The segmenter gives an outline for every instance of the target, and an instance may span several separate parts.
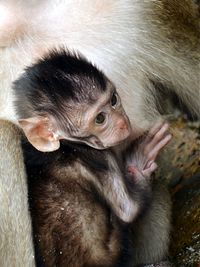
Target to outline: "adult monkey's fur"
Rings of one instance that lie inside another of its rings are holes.
[[[58,1],[48,0],[49,1],[1,0],[0,6],[0,118],[15,121],[15,114],[13,106],[13,97],[11,89],[11,84],[21,73],[25,65],[29,65],[35,58],[42,56],[44,52],[50,48],[61,45],[65,45],[70,49],[77,49],[98,66],[115,83],[122,98],[123,104],[132,123],[133,129],[137,135],[147,128],[159,115],[156,102],[157,94],[155,87],[156,83],[162,84],[161,88],[173,90],[188,106],[193,114],[200,115],[200,91],[199,87],[200,73],[200,18],[198,6],[191,0],[111,0],[93,1],[89,0],[79,1],[62,0]],[[31,242],[25,246],[26,252],[19,245],[27,242],[25,238],[30,237],[30,229],[28,221],[23,233],[16,229],[18,236],[13,228],[9,227],[9,242],[18,245],[5,248],[6,238],[1,246],[0,266],[32,266],[33,262],[31,254]],[[21,153],[18,157],[11,157],[19,147],[19,143],[13,143],[7,147],[5,139],[9,135],[13,140],[13,131],[6,131],[5,123],[1,123],[1,142],[0,151],[1,163],[6,154],[8,159],[2,167],[1,181],[14,181],[18,170],[24,176],[22,165],[15,168],[16,172],[10,173],[9,165],[14,166],[18,161],[22,161]],[[16,203],[20,204],[18,197],[19,191],[3,183],[4,188],[7,188],[2,195],[1,210],[1,218],[2,222],[0,235],[2,239],[5,234],[5,226],[13,225],[15,213],[15,209],[11,210],[10,216],[4,211],[4,200],[9,197],[11,199],[16,197]],[[28,211],[27,206],[20,211],[19,218],[16,223],[16,227],[27,220]],[[14,253],[19,249],[18,258],[14,261]],[[22,190],[24,197],[26,202],[26,191]],[[163,100],[161,106],[165,105]],[[27,253],[28,257],[23,257]]]
[[[0,165],[0,238],[0,266],[4,267],[8,266],[13,267],[34,266],[34,255],[32,245],[31,228],[31,224],[29,216],[27,216],[28,212],[27,193],[27,188],[21,148],[20,145],[20,131],[11,123],[6,121],[0,120],[0,150],[1,154]]]

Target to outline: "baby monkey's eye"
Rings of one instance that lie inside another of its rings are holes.
[[[102,112],[100,113],[96,116],[95,122],[98,124],[103,124],[106,118],[106,117],[105,113]]]
[[[118,97],[116,93],[117,92],[114,92],[111,98],[111,103],[112,107],[115,107],[118,101]]]

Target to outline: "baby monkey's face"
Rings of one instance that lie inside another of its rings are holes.
[[[74,113],[70,120],[73,126],[69,133],[71,134],[65,137],[63,132],[64,139],[70,139],[79,142],[88,144],[88,145],[97,149],[103,149],[114,146],[120,143],[129,137],[131,132],[131,128],[129,120],[123,108],[120,98],[115,89],[113,89],[100,94],[99,95],[97,101],[94,103],[89,105],[88,103],[76,105],[74,107]]]
[[[14,84],[16,94],[18,98],[17,106],[20,111],[19,119],[19,123],[30,143],[37,149],[41,151],[46,152],[57,150],[60,146],[60,139],[86,144],[97,149],[103,149],[117,145],[129,137],[131,133],[131,128],[129,120],[124,110],[119,96],[113,83],[100,71],[85,59],[65,51],[54,51],[34,65],[26,69],[25,74],[19,79]],[[22,103],[23,96],[25,100]]]
[[[33,146],[42,152],[53,151],[59,148],[61,139],[79,143],[83,143],[97,149],[105,149],[119,144],[130,136],[131,132],[131,128],[129,120],[122,105],[120,98],[113,85],[108,90],[95,92],[92,101],[87,100],[85,101],[79,101],[71,100],[66,103],[63,99],[63,105],[65,108],[59,112],[63,114],[62,119],[60,119],[48,114],[43,117],[34,117],[19,121],[28,139]]]

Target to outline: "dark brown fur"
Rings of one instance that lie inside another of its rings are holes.
[[[91,267],[106,267],[115,266],[121,255],[122,251],[122,240],[120,226],[113,217],[107,204],[100,198],[93,185],[86,176],[91,172],[88,169],[83,175],[82,170],[85,166],[81,163],[74,162],[69,165],[59,154],[63,152],[58,152],[51,156],[54,160],[58,155],[58,160],[56,163],[50,162],[47,163],[48,172],[45,166],[45,161],[41,168],[39,165],[36,172],[28,168],[28,173],[32,173],[29,177],[29,190],[34,233],[36,243],[42,253],[42,261],[46,266]]]
[[[58,177],[52,177],[48,183],[43,182],[37,190],[32,189],[34,193],[34,199],[37,199],[33,211],[33,224],[36,234],[35,238],[43,254],[43,259],[46,266],[71,266],[75,267],[86,266],[90,267],[99,266],[112,266],[118,259],[120,255],[120,233],[118,225],[111,222],[110,213],[107,207],[95,198],[95,196],[89,186],[85,182],[85,177],[76,178],[68,176],[64,178],[67,179],[66,183],[60,182]],[[65,171],[68,171],[66,167]]]
[[[168,125],[159,125],[155,127],[141,140],[132,144],[128,150],[125,150],[125,161],[119,169],[118,158],[112,150],[97,150],[84,145],[64,142],[59,150],[49,153],[42,153],[36,150],[28,144],[24,144],[24,152],[28,175],[29,187],[29,195],[36,245],[39,249],[39,256],[46,267],[60,266],[79,267],[97,267],[136,266],[138,262],[146,263],[157,260],[157,254],[162,259],[163,247],[167,252],[168,242],[167,237],[169,221],[169,199],[165,205],[160,195],[161,189],[155,186],[152,203],[150,198],[151,186],[149,182],[149,175],[155,170],[152,166],[157,154],[167,142],[165,135]],[[158,253],[156,242],[153,251],[149,251],[146,259],[139,253],[145,244],[154,239],[157,230],[159,230],[158,240],[162,239],[162,250]],[[133,246],[130,241],[130,236],[126,236],[130,229],[127,223],[133,222],[134,236]],[[145,239],[150,230],[152,234],[152,239]],[[161,216],[157,224],[157,212]],[[152,151],[157,152],[153,157]],[[141,243],[140,234],[143,238]]]

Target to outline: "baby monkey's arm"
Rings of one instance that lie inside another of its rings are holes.
[[[138,141],[134,141],[127,151],[125,153],[125,165],[124,172],[120,169],[117,161],[113,154],[107,153],[107,161],[109,165],[108,169],[101,179],[96,181],[96,186],[104,198],[118,218],[127,223],[132,222],[144,209],[146,204],[148,204],[151,196],[150,176],[157,167],[155,161],[160,151],[171,139],[171,135],[167,134],[168,128],[168,124],[156,124],[147,134]]]
[[[169,124],[160,122],[153,126],[148,133],[132,144],[126,153],[126,157],[125,166],[127,172],[126,179],[128,182],[128,188],[131,193],[132,204],[137,208],[137,213],[135,213],[135,216],[142,212],[149,204],[151,196],[151,185],[150,181],[151,175],[157,168],[156,160],[158,155],[161,151],[168,143],[171,140],[172,136],[168,131],[169,129]]]

